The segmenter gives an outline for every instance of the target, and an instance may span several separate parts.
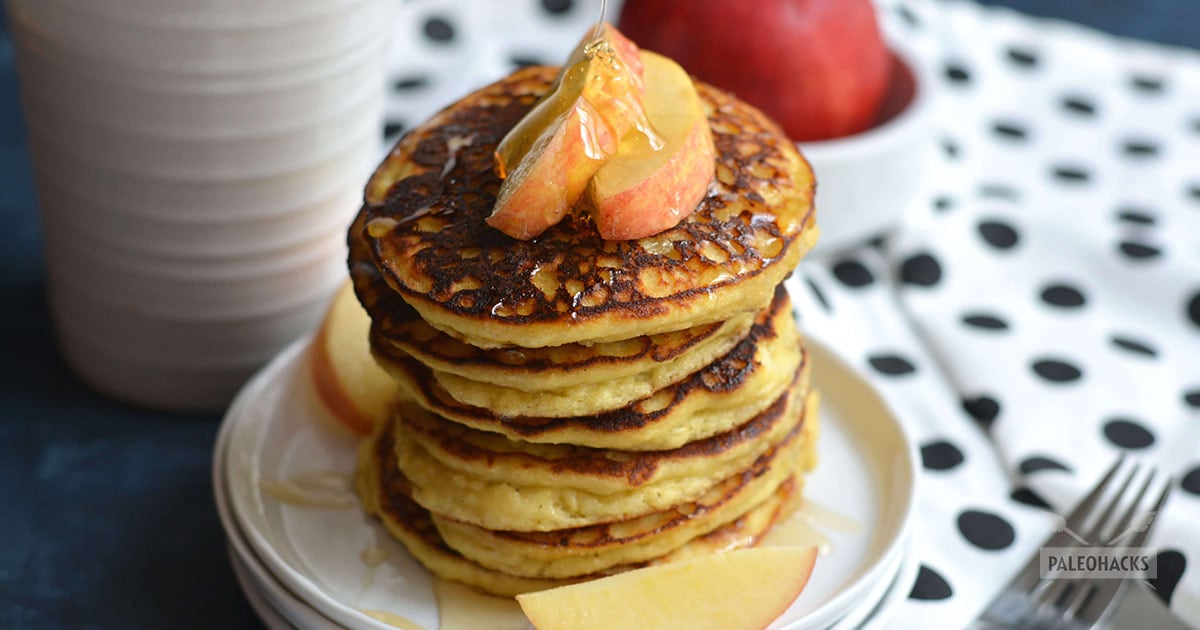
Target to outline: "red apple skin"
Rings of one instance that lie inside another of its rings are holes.
[[[890,76],[891,61],[870,0],[626,0],[617,27],[641,47],[669,56],[698,78],[730,92],[757,107],[781,124],[792,139],[801,142],[846,136],[866,130],[875,123]]]
[[[604,198],[599,203],[612,208],[608,211],[600,210],[594,216],[596,225],[601,237],[607,240],[633,240],[653,235],[675,226],[691,214],[707,193],[708,184],[712,179],[715,166],[711,136],[706,128],[707,120],[701,120],[691,131],[678,152],[661,169],[638,185]]]

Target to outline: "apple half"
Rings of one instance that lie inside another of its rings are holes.
[[[370,318],[357,299],[350,283],[346,282],[335,295],[310,347],[308,360],[309,370],[317,397],[322,405],[339,424],[358,434],[368,434],[378,422],[387,418],[397,394],[397,384],[375,361],[370,353],[368,337]]]
[[[707,116],[691,78],[681,66],[669,58],[647,51],[641,51],[646,89],[643,103],[649,120],[661,139],[660,147],[632,137],[594,176],[588,189],[593,219],[602,238],[613,240],[639,239],[675,226],[692,213],[706,194],[715,170],[715,150]]]
[[[501,141],[496,152],[496,169],[503,181],[492,213],[487,220],[488,224],[513,238],[529,240],[563,219],[582,195],[592,177],[618,149],[625,134],[635,131],[657,143],[657,138],[647,119],[642,103],[644,88],[642,62],[637,46],[608,24],[602,24],[583,39],[567,61],[550,90],[534,107]]]
[[[635,628],[646,630],[674,628],[732,630],[765,628],[788,608],[806,585],[814,565],[817,551],[815,547],[765,547],[736,550],[677,562],[651,566],[590,581],[517,596],[517,601],[537,630],[606,630],[614,628]]]

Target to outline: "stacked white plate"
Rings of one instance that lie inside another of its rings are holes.
[[[232,563],[248,599],[269,626],[313,628],[343,627],[384,629],[403,625],[434,630],[441,624],[431,575],[359,507],[351,489],[358,439],[336,425],[312,395],[305,339],[283,352],[245,386],[228,412],[216,442],[213,477],[217,506],[227,535]],[[837,516],[810,521],[827,538],[805,591],[770,628],[876,627],[886,619],[892,606],[908,596],[918,567],[908,548],[908,529],[913,511],[916,456],[909,440],[876,391],[815,340],[808,339],[815,386],[822,392],[820,464],[806,483],[806,501],[820,508],[812,512]],[[515,624],[526,626],[514,604]]]

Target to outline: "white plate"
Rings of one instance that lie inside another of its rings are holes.
[[[287,589],[263,564],[250,548],[246,538],[233,520],[225,474],[228,439],[230,424],[223,424],[217,436],[214,448],[213,475],[214,497],[219,519],[226,533],[228,547],[235,576],[251,605],[268,627],[275,628],[274,617],[282,616],[285,628],[295,627],[310,630],[336,630],[340,627],[322,615]]]
[[[858,630],[878,630],[886,626],[889,619],[896,607],[907,600],[916,581],[920,566],[920,558],[914,549],[916,545],[910,541],[908,549],[905,554],[896,576],[885,595],[861,625],[857,626]]]
[[[267,601],[243,567],[239,566],[235,556],[231,553],[231,562],[233,567],[235,578],[239,584],[251,607],[268,630],[288,630],[293,627],[286,618]]]
[[[312,396],[304,361],[308,340],[301,340],[279,355],[242,389],[225,418],[229,439],[225,465],[234,519],[253,551],[285,587],[334,622],[348,627],[384,629],[390,627],[365,614],[368,609],[398,614],[429,629],[438,627],[438,612],[430,576],[378,524],[355,507],[343,509],[318,508],[282,502],[262,490],[262,480],[287,480],[314,475],[342,476],[349,487],[355,463],[357,439],[332,426]],[[912,446],[894,416],[871,386],[815,340],[809,339],[814,384],[822,391],[820,464],[806,483],[806,497],[862,525],[857,533],[829,531],[833,552],[819,559],[806,590],[771,628],[827,627],[860,605],[874,606],[872,588],[895,577],[889,570],[901,554],[913,506],[916,458]],[[366,550],[382,551],[387,559],[373,568],[361,559]]]
[[[885,598],[893,587],[906,556],[910,550],[910,545],[905,544],[902,553],[897,553],[888,560],[882,573],[881,578],[872,584],[866,597],[857,605],[852,608],[831,626],[832,630],[853,630],[861,628],[867,619],[875,615]]]

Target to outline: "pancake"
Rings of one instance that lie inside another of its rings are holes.
[[[501,181],[492,170],[495,146],[553,81],[557,68],[538,67],[519,71],[458,101],[405,135],[370,179],[360,222],[371,259],[390,287],[435,328],[478,347],[538,347],[626,340],[726,320],[738,312],[755,312],[769,305],[776,288],[815,241],[812,171],[782,130],[757,110],[708,85],[696,86],[709,116],[717,153],[716,177],[694,213],[676,227],[634,242],[601,240],[587,213],[576,213],[529,242],[514,240],[486,225]],[[351,267],[363,262],[352,252]]]
[[[505,597],[577,582],[646,565],[672,561],[754,545],[774,524],[792,512],[800,499],[793,482],[785,482],[767,499],[736,520],[692,540],[671,552],[647,562],[613,567],[601,573],[562,579],[517,577],[487,568],[468,560],[445,544],[434,525],[430,513],[408,497],[410,485],[396,465],[390,431],[384,430],[362,443],[356,477],[356,487],[365,510],[379,518],[391,535],[401,542],[416,559],[436,576],[464,584],[494,595]]]
[[[682,330],[602,343],[573,343],[542,348],[503,347],[490,349],[478,348],[439,331],[423,320],[418,313],[389,288],[373,264],[361,262],[350,265],[357,296],[372,318],[371,343],[385,354],[403,353],[431,369],[477,381],[529,391],[561,389],[578,385],[610,382],[642,375],[644,380],[660,383],[674,382],[727,352],[747,334],[754,321],[754,313],[740,313],[723,322],[712,322]],[[350,231],[351,260],[369,260],[366,242],[362,237],[361,222],[365,215],[360,215]]]
[[[433,521],[445,543],[465,557],[491,569],[527,577],[570,577],[597,572],[619,565],[641,562],[663,555],[695,538],[737,519],[770,496],[786,480],[793,479],[798,492],[804,480],[794,473],[810,470],[815,462],[816,398],[813,394],[806,403],[805,422],[799,435],[776,446],[761,456],[748,468],[727,477],[695,501],[626,521],[548,532],[492,531],[432,514]]]
[[[402,365],[407,356],[379,346],[372,347],[376,359],[412,397],[422,401],[421,389],[436,390],[460,406],[478,408],[505,419],[518,418],[567,418],[611,412],[651,398],[663,404],[677,399],[678,388],[670,388],[678,382],[682,389],[698,380],[711,389],[720,389],[725,397],[749,395],[769,399],[787,386],[801,359],[799,339],[787,294],[781,287],[769,310],[758,313],[755,326],[725,355],[696,372],[679,374],[671,367],[605,383],[591,383],[550,390],[529,391],[478,382],[443,372]],[[727,408],[732,401],[716,402],[716,406]]]
[[[413,482],[413,499],[427,509],[453,519],[493,530],[548,531],[625,520],[696,500],[727,476],[750,466],[758,457],[800,430],[803,417],[803,395],[789,390],[755,418],[733,430],[668,451],[629,452],[591,449],[570,445],[536,445],[508,440],[498,435],[461,428],[407,404],[398,408],[394,438],[399,469]]]
[[[388,318],[372,328],[371,345],[405,353],[437,373],[524,391],[537,392],[619,381],[636,380],[653,383],[674,383],[727,352],[748,333],[754,319],[752,313],[742,313],[725,322],[708,323],[683,330],[625,340],[587,345],[576,343],[540,348],[477,348],[438,331],[416,316],[415,311],[407,309],[413,316],[401,322]]]

